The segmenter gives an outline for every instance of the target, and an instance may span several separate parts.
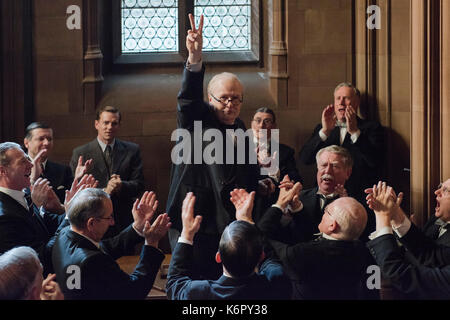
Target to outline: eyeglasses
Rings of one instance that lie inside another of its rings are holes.
[[[213,99],[214,98],[217,102],[219,102],[224,105],[227,105],[230,101],[232,105],[236,106],[242,103],[243,101],[244,100],[238,97],[225,97],[217,98],[211,93],[209,93]]]
[[[273,120],[269,118],[264,119],[258,118],[254,118],[256,119],[251,120],[258,124],[261,124],[261,122],[265,125],[271,125],[273,124]]]

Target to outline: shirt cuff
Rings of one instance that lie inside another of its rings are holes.
[[[188,240],[180,236],[178,239],[178,242],[187,244],[192,245],[193,245],[193,241]]]
[[[300,212],[303,208],[303,204],[300,200],[300,204],[299,208],[298,208],[295,210],[293,210],[290,204],[287,207],[288,211],[292,212],[290,213],[295,213]]]
[[[356,143],[361,133],[361,132],[358,128],[357,132],[356,132],[350,136],[350,138],[353,144]]]
[[[404,221],[398,226],[392,226],[392,228],[399,238],[403,237],[409,230],[411,227],[411,222],[409,219],[405,217]]]
[[[322,141],[326,141],[328,137],[323,131],[323,130],[322,128],[319,132],[319,135]]]
[[[144,238],[144,234],[137,230],[138,229],[134,226],[134,222],[132,225],[132,227],[138,235]]]
[[[388,234],[393,234],[392,228],[387,226],[386,226],[377,231],[372,232],[369,236],[369,239],[372,240],[383,235]]]
[[[188,60],[186,63],[186,69],[190,71],[191,72],[200,72],[202,68],[202,61],[198,62],[200,63],[190,64]]]

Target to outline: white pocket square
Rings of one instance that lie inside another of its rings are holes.
[[[64,189],[64,186],[62,185],[60,186],[58,186],[57,189],[58,190]]]

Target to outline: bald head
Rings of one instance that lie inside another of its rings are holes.
[[[349,197],[342,197],[332,202],[326,209],[329,213],[336,221],[339,226],[337,233],[337,237],[342,240],[355,240],[359,238],[364,230],[366,226],[367,220],[367,213],[364,207],[357,201],[353,198]]]

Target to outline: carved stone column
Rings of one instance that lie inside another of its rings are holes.
[[[411,0],[411,69],[412,73],[411,94],[412,109],[411,114],[411,127],[413,131],[411,135],[411,211],[416,214],[419,224],[423,223],[434,210],[434,191],[440,179],[440,167],[439,163],[440,153],[440,123],[439,119],[440,111],[440,61],[439,57],[440,45],[439,33],[440,21],[440,3],[432,0]]]
[[[272,16],[273,38],[270,45],[269,54],[271,61],[271,69],[269,74],[270,80],[270,91],[275,101],[279,108],[286,107],[288,104],[288,79],[289,77],[287,67],[287,55],[286,32],[286,10],[287,8],[285,0],[272,0]]]
[[[442,26],[441,39],[443,39],[442,44],[442,56],[441,60],[442,68],[441,66],[442,73],[441,96],[442,107],[441,122],[441,138],[442,150],[441,167],[442,165],[441,178],[442,181],[450,178],[450,40],[450,2],[446,0],[441,0],[442,10]]]
[[[104,79],[102,73],[102,65],[103,55],[100,48],[98,33],[99,33],[98,20],[98,12],[99,0],[84,0],[83,5],[83,28],[84,32],[83,36],[84,40],[84,75],[83,79],[84,93],[84,113],[92,113],[94,112],[101,97],[101,87]]]

